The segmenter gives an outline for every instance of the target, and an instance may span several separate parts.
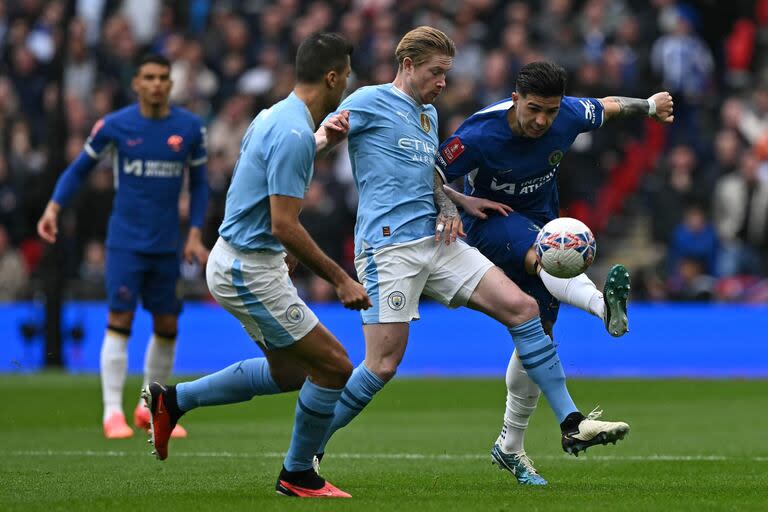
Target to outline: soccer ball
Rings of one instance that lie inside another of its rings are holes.
[[[535,242],[535,248],[538,261],[544,270],[551,275],[560,278],[571,278],[583,273],[592,263],[596,254],[596,242],[590,229],[582,222],[574,218],[562,217],[548,222],[540,231]]]

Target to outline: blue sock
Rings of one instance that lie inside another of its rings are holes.
[[[509,329],[518,352],[518,356],[531,379],[537,384],[547,399],[555,414],[559,424],[563,421],[567,415],[578,410],[570,396],[566,386],[566,378],[558,355],[551,339],[544,331],[539,316],[524,323]]]
[[[335,431],[345,426],[355,418],[372,399],[375,394],[384,386],[385,382],[367,368],[362,362],[353,372],[344,389],[335,408],[333,421],[327,435],[320,446],[318,453],[323,453],[328,441]]]
[[[333,418],[333,413],[343,389],[331,389],[318,386],[307,379],[301,389],[297,400],[295,420],[292,438],[284,463],[285,469],[289,471],[302,471],[312,468],[313,457],[318,452],[318,448],[325,437]]]
[[[250,400],[253,396],[275,394],[281,392],[270,373],[268,361],[264,358],[252,358],[232,365],[224,369],[191,382],[181,383],[176,386],[178,408],[185,412],[200,406],[216,405],[234,403]]]

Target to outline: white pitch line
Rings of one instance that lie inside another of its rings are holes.
[[[585,455],[580,458],[575,458],[564,454],[559,456],[555,455],[545,455],[536,457],[537,459],[562,461],[566,460],[577,461],[625,461],[648,462],[713,462],[743,460],[749,460],[755,462],[768,462],[768,457],[733,457],[717,455],[667,455],[657,454],[642,456],[622,455]],[[409,453],[331,453],[330,458],[347,459],[430,460],[482,460],[489,459],[491,455],[477,454],[431,454]],[[88,450],[82,451],[36,450],[34,451],[22,451],[0,452],[4,455],[39,457],[53,457],[57,456],[74,457],[124,457],[145,456],[143,452],[129,451],[104,451]],[[284,458],[286,453],[276,452],[252,453],[217,452],[175,452],[172,457],[204,458]]]

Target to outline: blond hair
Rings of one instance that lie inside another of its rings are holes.
[[[455,46],[452,40],[443,32],[435,28],[427,26],[421,26],[412,30],[405,34],[398,44],[395,53],[399,65],[402,66],[403,62],[405,58],[410,58],[416,66],[424,63],[434,54],[452,57],[455,55]]]

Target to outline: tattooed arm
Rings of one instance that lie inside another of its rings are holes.
[[[604,97],[599,100],[603,105],[605,110],[605,119],[648,116],[660,122],[669,123],[673,122],[674,118],[673,111],[673,100],[671,95],[667,92],[659,92],[647,99],[632,98],[617,96]]]
[[[465,237],[462,222],[456,206],[446,194],[443,188],[444,181],[439,172],[435,169],[434,174],[434,183],[433,188],[435,204],[437,208],[438,212],[436,224],[435,241],[439,242],[444,234],[444,239],[447,246],[458,237]]]

